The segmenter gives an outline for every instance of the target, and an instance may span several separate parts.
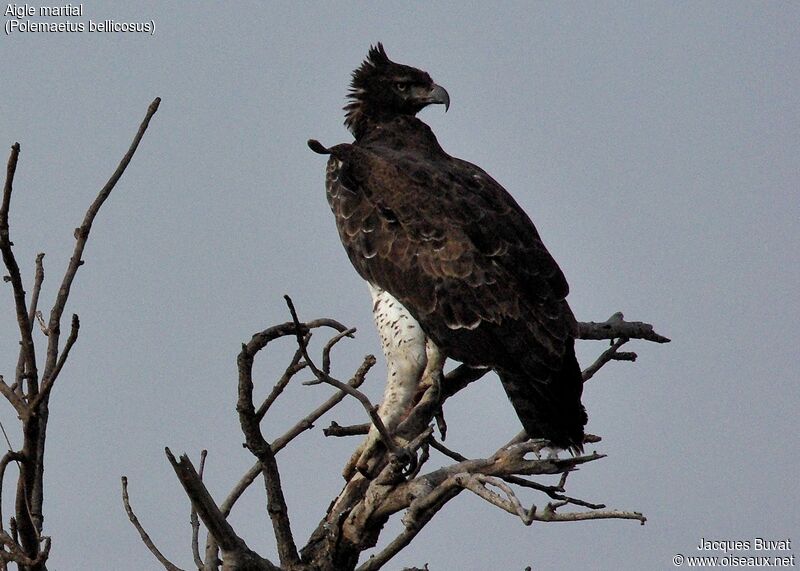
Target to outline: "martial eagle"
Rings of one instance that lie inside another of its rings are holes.
[[[574,350],[577,323],[566,301],[569,284],[544,245],[530,218],[500,184],[475,164],[450,156],[442,149],[429,126],[415,116],[429,104],[449,105],[449,94],[424,71],[391,61],[380,43],[370,49],[365,61],[353,72],[345,123],[356,141],[327,149],[313,139],[308,145],[317,152],[331,155],[327,165],[326,192],[341,240],[357,273],[367,281],[373,300],[373,308],[390,374],[379,414],[391,432],[408,410],[420,379],[439,374],[445,358],[495,370],[528,436],[545,439],[559,448],[581,451],[587,415],[581,403],[582,377]],[[357,459],[361,469],[368,458]]]

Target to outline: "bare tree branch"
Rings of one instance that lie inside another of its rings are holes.
[[[60,320],[70,292],[72,284],[79,267],[83,264],[82,255],[88,239],[94,219],[105,201],[128,166],[153,116],[159,108],[161,99],[157,97],[150,105],[144,118],[128,150],[121,160],[117,168],[101,190],[85,214],[82,224],[74,232],[76,243],[66,271],[51,311],[48,328],[50,332],[47,353],[46,373],[51,371],[56,365],[58,353],[58,345],[60,329]]]
[[[5,265],[9,273],[8,278],[12,286],[18,326],[20,332],[21,354],[24,367],[18,369],[16,382],[21,385],[24,376],[28,377],[31,387],[30,391],[35,392],[38,375],[36,363],[35,349],[32,337],[32,330],[25,298],[25,292],[19,268],[12,248],[13,244],[10,238],[9,213],[14,178],[20,151],[20,143],[14,143],[9,157],[2,201],[0,208],[0,250]]]
[[[34,398],[39,391],[35,348],[32,337],[32,330],[25,298],[25,293],[18,264],[13,253],[10,237],[9,212],[14,177],[20,151],[20,143],[15,143],[9,158],[0,214],[0,250],[5,265],[9,272],[8,281],[11,282],[20,337],[20,353],[16,374],[15,386],[24,394],[27,380],[27,398]],[[17,398],[17,393],[3,382],[0,387],[3,393],[15,407],[23,419],[23,437],[22,459],[19,463],[20,472],[17,484],[16,511],[22,548],[28,560],[38,565],[45,560],[38,559],[42,549],[40,533],[41,527],[41,509],[34,503],[40,471],[37,467],[40,433],[38,421],[25,421],[29,407],[21,405],[23,398]]]
[[[573,521],[593,519],[635,519],[644,524],[646,519],[641,513],[616,510],[605,511],[597,508],[587,512],[556,513],[557,508],[571,503],[566,500],[548,503],[542,511],[538,511],[535,505],[528,509],[524,508],[513,490],[499,478],[477,474],[458,474],[452,477],[458,485],[473,492],[480,497],[513,515],[520,517],[525,525],[529,525],[534,521]],[[503,496],[488,489],[487,484],[502,490]]]
[[[275,455],[301,433],[312,428],[314,423],[322,416],[337,405],[348,394],[343,391],[339,391],[298,422],[284,434],[274,440],[271,447]],[[261,462],[256,462],[240,479],[220,506],[223,513],[227,516],[238,499],[261,472]],[[366,357],[361,366],[348,383],[356,389],[364,382],[368,370],[375,364],[375,358],[371,355]]]
[[[378,553],[366,560],[363,564],[356,568],[356,571],[376,571],[382,567],[393,557],[408,546],[422,529],[436,514],[448,502],[458,495],[461,490],[454,486],[438,489],[435,497],[425,506],[425,510],[413,520],[413,524],[409,523],[391,542]]]
[[[335,345],[345,337],[353,338],[357,328],[351,328],[339,333],[331,338],[325,345],[323,349],[322,360],[322,369],[326,374],[330,374],[330,352]]]
[[[326,437],[330,436],[335,437],[344,437],[358,435],[365,435],[369,433],[370,423],[365,423],[354,425],[342,426],[332,420],[331,423],[327,428],[323,429],[323,433]]]
[[[169,561],[160,551],[155,545],[150,537],[144,529],[134,512],[131,506],[128,491],[128,482],[127,477],[121,476],[122,490],[122,500],[129,519],[138,532],[143,542],[150,551],[163,566],[168,571],[183,571]]]
[[[446,456],[458,462],[462,462],[468,460],[465,456],[448,448],[442,443],[438,441],[434,438],[431,438],[429,442],[430,446],[437,450]]]
[[[32,331],[37,313],[38,302],[44,277],[43,261],[44,253],[39,253],[36,258],[35,265],[34,285],[28,315],[29,325]],[[26,354],[24,350],[24,346],[21,345],[16,371],[17,386],[21,386],[21,379],[25,376],[26,358]]]
[[[52,372],[43,379],[41,390],[30,403],[29,408],[31,413],[35,414],[42,401],[48,398],[53,386],[69,355],[71,349],[78,337],[80,326],[80,322],[77,314],[73,314],[70,333],[55,367]]]
[[[297,337],[297,341],[303,353],[305,361],[316,377],[318,382],[329,384],[355,398],[360,402],[365,409],[373,424],[380,434],[381,440],[392,455],[398,457],[403,455],[403,450],[397,446],[377,413],[377,408],[364,393],[332,377],[318,368],[316,366],[308,355],[305,340],[298,332]],[[286,294],[284,297],[289,308],[295,325],[299,328],[300,323],[291,298]]]
[[[35,263],[36,269],[34,277],[34,287],[31,299],[31,304],[28,313],[28,319],[32,330],[33,324],[36,317],[36,313],[39,297],[44,276],[42,259],[45,253],[39,253],[36,258]],[[16,379],[22,379],[24,376],[26,355],[23,347],[21,344],[16,371]],[[19,381],[15,384],[19,387]]]
[[[425,501],[416,505],[413,517],[408,517],[412,510],[403,519],[405,529],[383,549],[377,554],[369,558],[365,563],[358,567],[355,571],[377,571],[386,563],[409,544],[423,528],[444,505],[459,494],[461,489],[453,485],[442,485],[425,497]]]
[[[271,447],[275,455],[301,433],[310,429],[317,420],[344,399],[346,392],[338,391],[305,417],[299,421],[283,435],[274,440]],[[222,513],[227,517],[235,504],[244,492],[262,472],[262,466],[259,460],[243,475],[220,506]],[[348,383],[356,389],[364,382],[368,370],[375,364],[375,358],[369,354]],[[212,537],[207,541],[206,552],[206,569],[217,552],[217,546]],[[306,325],[310,327],[331,326],[334,320],[317,320]]]
[[[183,455],[177,460],[167,447],[165,452],[178,478],[204,524],[215,539],[222,551],[225,559],[226,569],[237,570],[248,570],[281,571],[281,569],[251,550],[246,544],[242,538],[238,536],[223,515],[206,488],[188,457]]]
[[[237,407],[242,431],[245,436],[247,448],[254,454],[261,464],[267,495],[268,512],[273,525],[273,530],[276,540],[281,566],[293,566],[299,562],[299,557],[292,533],[286,504],[280,481],[280,475],[274,453],[262,434],[253,402],[253,392],[252,369],[255,354],[263,347],[243,345],[237,361],[239,370],[239,385]],[[301,327],[295,322],[295,330],[300,334]]]
[[[585,369],[582,373],[583,381],[584,383],[593,377],[596,372],[607,363],[612,360],[626,360],[635,361],[636,357],[636,353],[628,353],[627,356],[620,359],[620,354],[618,351],[620,347],[629,341],[629,339],[624,337],[612,342],[611,347],[602,353],[594,363]]]
[[[2,512],[2,498],[4,475],[8,464],[13,461],[18,463],[24,459],[23,455],[19,452],[13,451],[9,449],[0,460],[0,532],[4,531],[3,524],[4,520]],[[4,435],[6,431],[3,429]]]
[[[343,398],[349,394],[345,391],[340,390],[330,397],[323,403],[299,421],[283,435],[274,440],[272,444],[273,450],[276,453],[284,447],[296,437],[303,432],[313,427],[313,423],[343,400]],[[376,361],[375,357],[367,354],[352,378],[348,381],[347,385],[355,389],[361,386],[365,380],[368,372],[375,365]]]
[[[256,422],[260,422],[268,411],[277,398],[281,395],[283,391],[293,377],[307,366],[306,363],[300,362],[302,358],[302,353],[298,348],[292,360],[279,380],[275,384],[271,392],[256,412]]]
[[[38,302],[44,278],[43,258],[46,255],[42,252],[37,254],[35,261],[35,268],[34,283],[29,310],[29,320],[31,327],[33,327],[33,323],[38,307]]]
[[[10,403],[15,409],[19,417],[24,419],[28,414],[28,406],[14,389],[5,382],[4,378],[0,374],[0,392]]]
[[[513,484],[543,492],[554,499],[565,500],[573,504],[594,509],[600,509],[606,506],[602,504],[595,504],[563,495],[564,487],[564,483],[569,472],[564,472],[562,480],[557,486],[549,486],[538,483],[519,476],[511,475],[500,476],[504,481]],[[464,456],[448,448],[443,444],[432,438],[429,441],[430,446],[452,459],[458,462],[463,462],[469,460]]]
[[[194,561],[199,571],[202,571],[204,564],[199,551],[199,533],[200,525],[196,509],[192,503],[190,514],[190,523],[192,530],[191,547]],[[207,450],[203,449],[201,452],[199,471],[199,477],[202,481],[207,455]]]
[[[44,564],[48,557],[51,545],[51,541],[49,537],[42,537],[42,549],[35,558],[29,557],[24,550],[18,543],[16,538],[3,531],[0,534],[0,544],[9,549],[9,551],[0,550],[0,560],[4,563],[11,562],[15,563],[19,566],[36,567]]]
[[[369,470],[373,480],[359,474],[348,481],[298,557],[274,455],[348,395],[354,396],[374,415],[374,406],[357,388],[376,359],[368,356],[347,384],[330,376],[330,349],[351,332],[336,322],[325,320],[302,324],[290,298],[285,297],[293,320],[257,333],[239,354],[239,397],[237,406],[247,446],[258,459],[218,508],[209,495],[205,518],[201,491],[204,487],[185,456],[180,463],[170,458],[189,496],[209,531],[204,564],[194,543],[193,552],[198,569],[218,569],[217,542],[222,550],[225,569],[249,569],[241,554],[250,553],[225,519],[235,502],[260,473],[265,477],[268,510],[273,522],[282,569],[325,571],[373,571],[381,568],[405,547],[450,499],[466,489],[530,525],[534,521],[569,521],[612,518],[645,521],[641,513],[606,509],[604,505],[565,495],[566,476],[579,466],[605,457],[597,452],[571,458],[543,457],[539,453],[550,445],[546,440],[529,440],[523,431],[488,458],[469,459],[433,439],[434,404],[441,402],[433,382],[419,390],[414,407],[396,432],[398,438],[410,443],[404,448],[387,446],[391,457],[377,457]],[[270,445],[262,435],[260,423],[292,378],[307,366],[317,379],[308,384],[330,384],[339,391]],[[252,368],[255,355],[274,339],[294,334],[298,347],[290,362],[259,410],[254,409]],[[586,372],[587,379],[608,361],[634,358],[618,350],[629,338],[617,336],[620,331],[652,340],[661,338],[646,324],[629,324],[617,315],[606,323],[586,326],[587,335],[612,339],[612,345]],[[388,518],[401,511],[404,530],[379,552],[357,567],[360,554],[375,544]],[[452,370],[443,383],[442,393],[446,399],[484,375],[488,370],[462,366]],[[321,369],[309,355],[308,345],[312,328],[335,323],[338,333],[324,345]],[[550,497],[544,508],[524,507],[514,486],[542,492]],[[454,461],[450,464],[423,474],[422,469],[429,457],[429,447],[435,448]],[[332,422],[325,435],[364,434],[370,425],[342,426]],[[562,474],[558,485],[548,487],[529,478],[550,474]],[[411,470],[403,470],[409,455],[415,462]],[[585,511],[558,511],[568,505]],[[601,439],[588,434],[585,442],[596,442]],[[180,476],[181,464],[187,473]],[[261,569],[261,558],[254,568]]]
[[[23,444],[18,456],[19,472],[17,487],[14,524],[10,538],[18,543],[26,559],[14,558],[24,571],[44,571],[51,543],[49,538],[42,536],[44,459],[49,397],[54,383],[63,367],[78,336],[79,324],[77,316],[73,316],[72,327],[64,348],[59,356],[60,320],[78,267],[83,263],[81,257],[94,218],[130,161],[160,100],[156,99],[150,106],[129,150],[112,176],[88,210],[81,225],[75,232],[76,244],[51,312],[49,324],[43,330],[48,339],[40,386],[40,378],[32,332],[34,321],[41,313],[38,309],[41,290],[44,278],[43,253],[37,255],[32,295],[28,307],[19,267],[13,253],[10,235],[9,214],[14,179],[21,146],[15,142],[9,159],[0,212],[0,249],[12,288],[20,338],[20,352],[17,362],[15,381],[11,387],[0,378],[0,391],[14,407],[22,422]]]
[[[287,509],[280,484],[280,475],[275,461],[273,447],[268,444],[261,433],[258,419],[252,400],[253,385],[252,376],[252,368],[255,355],[269,343],[277,338],[294,334],[303,340],[312,328],[327,326],[342,332],[348,330],[335,320],[323,319],[304,324],[296,321],[273,327],[254,335],[249,343],[243,345],[237,361],[239,372],[239,397],[237,409],[248,449],[259,459],[258,466],[264,475],[268,496],[268,509],[278,545],[279,555],[282,565],[293,565],[299,562],[299,556],[292,536]],[[252,468],[240,482],[234,490],[237,494],[229,504],[227,500],[224,505],[228,510],[238,496],[253,482],[249,477],[255,473]],[[304,345],[301,345],[301,351],[308,364],[309,360]]]
[[[654,332],[653,325],[642,322],[626,322],[621,312],[617,312],[604,322],[599,323],[593,322],[578,322],[579,331],[578,338],[586,340],[597,340],[623,338],[634,339],[641,339],[658,343],[667,343],[671,340]]]

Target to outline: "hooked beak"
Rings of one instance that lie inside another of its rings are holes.
[[[449,95],[445,89],[437,84],[433,84],[432,88],[428,94],[426,102],[429,104],[444,104],[446,113],[449,108],[450,100]]]

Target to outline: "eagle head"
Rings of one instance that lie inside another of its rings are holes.
[[[432,104],[444,104],[447,111],[450,102],[448,93],[444,88],[434,83],[429,74],[419,69],[390,61],[381,43],[370,47],[366,60],[352,74],[351,90],[347,97],[351,100],[344,108],[346,115],[345,124],[356,136],[361,123],[366,119],[377,121],[385,121],[401,115],[413,116],[426,106]]]

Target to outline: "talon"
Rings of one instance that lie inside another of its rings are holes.
[[[362,454],[356,466],[356,470],[363,476],[368,479],[372,479],[371,473],[369,469],[369,464],[371,457],[371,455]]]
[[[441,406],[434,416],[440,435],[440,441],[446,441],[447,426],[444,415],[443,410]]]

